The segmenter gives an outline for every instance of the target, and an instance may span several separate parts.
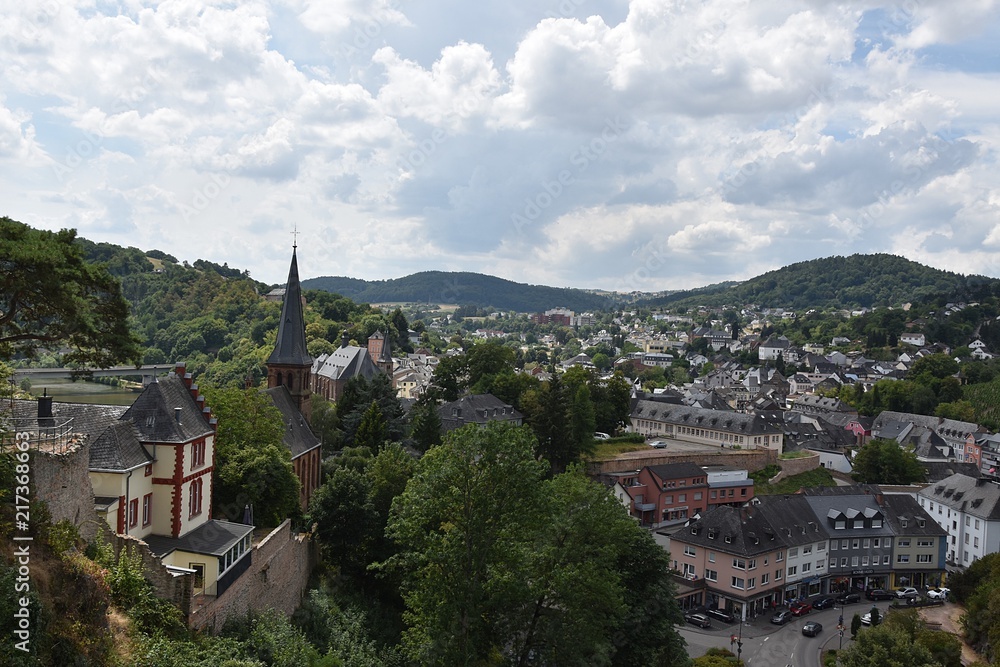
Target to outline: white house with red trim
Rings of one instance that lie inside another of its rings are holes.
[[[212,519],[212,478],[216,421],[184,365],[179,363],[173,374],[149,385],[119,419],[101,432],[91,444],[89,470],[97,510],[116,533],[142,539],[172,572],[194,574],[194,594],[219,595],[250,566],[252,525]]]

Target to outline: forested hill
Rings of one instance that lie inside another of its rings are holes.
[[[377,303],[415,302],[420,303],[442,303],[491,307],[502,311],[539,312],[556,307],[565,307],[578,312],[612,309],[613,305],[610,297],[578,289],[552,287],[524,284],[478,273],[427,271],[396,279],[377,281],[367,281],[343,277],[320,277],[302,280],[303,289],[317,289],[336,293],[358,302]]]
[[[737,284],[728,283],[674,293],[641,302],[648,307],[713,306],[755,304],[761,307],[782,307],[796,310],[811,309],[849,309],[878,306],[893,306],[934,297],[973,298],[982,288],[999,281],[985,276],[966,276],[936,269],[894,255],[884,254],[857,254],[846,257],[837,256],[795,263]]]

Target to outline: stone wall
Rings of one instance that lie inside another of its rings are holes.
[[[142,562],[144,577],[151,583],[157,597],[169,601],[179,608],[186,616],[190,613],[194,582],[192,574],[175,576],[168,571],[159,558],[153,554],[146,543],[135,537],[115,534],[107,523],[102,521],[102,538],[113,546],[116,558],[120,558],[123,549],[127,549],[130,554],[139,553]]]
[[[786,459],[779,459],[777,463],[779,464],[782,470],[783,476],[792,476],[806,472],[820,467],[820,458],[819,454],[813,454],[805,457]]]
[[[647,457],[620,458],[607,461],[593,462],[588,465],[588,473],[595,477],[604,474],[638,470],[648,465],[658,465],[674,463],[689,462],[699,465],[726,465],[754,472],[778,461],[778,453],[774,450],[761,448],[753,450],[740,450],[728,449],[715,452],[691,453],[668,453],[658,452]]]
[[[193,629],[215,633],[221,630],[228,618],[245,614],[250,610],[261,611],[267,609],[274,609],[290,615],[298,608],[308,585],[309,578],[317,559],[315,544],[307,535],[291,533],[290,520],[286,520],[259,543],[253,546],[250,567],[223,595],[213,599],[203,606],[193,609],[188,623]]]
[[[99,518],[94,506],[94,495],[88,472],[89,458],[89,440],[83,439],[68,446],[57,453],[31,448],[32,462],[31,472],[34,498],[45,502],[51,517],[52,524],[65,519],[77,527],[82,537],[89,542],[94,540],[100,526],[107,524]]]
[[[77,527],[82,538],[89,544],[99,538],[111,545],[117,558],[124,547],[132,552],[137,550],[141,557],[145,576],[152,584],[158,596],[178,606],[186,615],[189,611],[193,582],[190,576],[174,577],[167,571],[145,543],[133,537],[116,535],[108,524],[96,513],[93,489],[89,475],[89,440],[85,438],[74,442],[56,452],[31,448],[33,498],[45,502],[52,524],[65,519]]]

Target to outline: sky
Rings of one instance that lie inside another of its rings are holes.
[[[76,228],[82,237],[244,268],[263,283],[284,283],[294,239],[302,278],[331,275],[382,281],[425,270],[481,272],[524,283],[623,291],[680,289],[749,278],[797,261],[858,253],[893,253],[938,269],[1000,277],[1000,0],[902,0],[898,2],[803,0],[290,0],[269,2],[0,0],[0,214],[43,229]],[[442,296],[460,297],[460,285],[442,285]]]

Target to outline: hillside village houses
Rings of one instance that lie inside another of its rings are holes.
[[[816,393],[850,384],[869,387],[880,379],[902,378],[916,359],[942,350],[915,330],[899,340],[915,348],[892,361],[875,361],[845,350],[852,341],[835,337],[827,343],[798,347],[782,336],[761,337],[716,321],[698,328],[691,317],[663,316],[658,321],[678,328],[670,334],[641,324],[632,313],[619,320],[637,351],[620,359],[638,369],[670,369],[682,358],[691,367],[690,382],[649,395],[635,390],[627,431],[669,443],[662,459],[605,476],[615,495],[638,523],[668,535],[672,566],[684,579],[683,604],[725,608],[745,617],[801,597],[882,587],[937,585],[949,571],[1000,549],[1000,486],[992,482],[1000,459],[1000,439],[975,424],[893,411],[866,420],[841,401]],[[216,423],[189,373],[179,364],[173,374],[148,387],[130,408],[19,402],[17,417],[63,424],[68,417],[91,441],[89,472],[96,510],[116,533],[144,540],[173,576],[190,578],[194,595],[222,597],[252,565],[252,524],[213,519],[211,478]],[[283,304],[275,346],[267,361],[267,395],[281,413],[304,508],[320,481],[322,446],[309,427],[312,393],[335,402],[349,379],[387,374],[401,399],[416,400],[429,386],[438,359],[427,350],[393,356],[389,337],[378,331],[357,346],[344,335],[337,349],[314,359],[307,351],[295,246],[285,287],[266,296]],[[874,436],[914,446],[922,463],[968,465],[978,474],[951,473],[923,488],[895,489],[856,485],[812,490],[785,497],[758,497],[745,466],[669,458],[670,444],[698,445],[720,456],[739,451],[759,452],[773,460],[787,451],[814,454],[819,465],[840,473],[850,472],[850,451]],[[491,395],[467,396],[438,408],[444,430],[495,419],[522,423],[523,414]],[[535,315],[536,320],[568,326],[594,326],[596,317],[559,308]],[[583,353],[564,362],[528,371],[541,378],[576,365],[593,368],[592,358]],[[748,368],[719,353],[755,352],[759,365]],[[587,343],[611,345],[612,336],[599,331]],[[968,346],[981,356],[991,354],[982,343]],[[765,325],[767,314],[740,313]],[[556,336],[543,335],[540,343],[556,348]],[[497,332],[482,329],[480,338],[494,337]],[[710,362],[714,369],[702,375],[698,370]],[[778,373],[779,362],[796,367]],[[701,355],[690,346],[702,339]]]
[[[741,507],[723,506],[712,508],[669,535],[672,566],[688,580],[682,602],[687,607],[701,605],[730,611],[742,618],[764,613],[779,605],[816,595],[911,586],[924,587],[940,584],[945,571],[946,533],[910,494],[888,495],[875,485],[810,489],[799,495],[757,498]]]

